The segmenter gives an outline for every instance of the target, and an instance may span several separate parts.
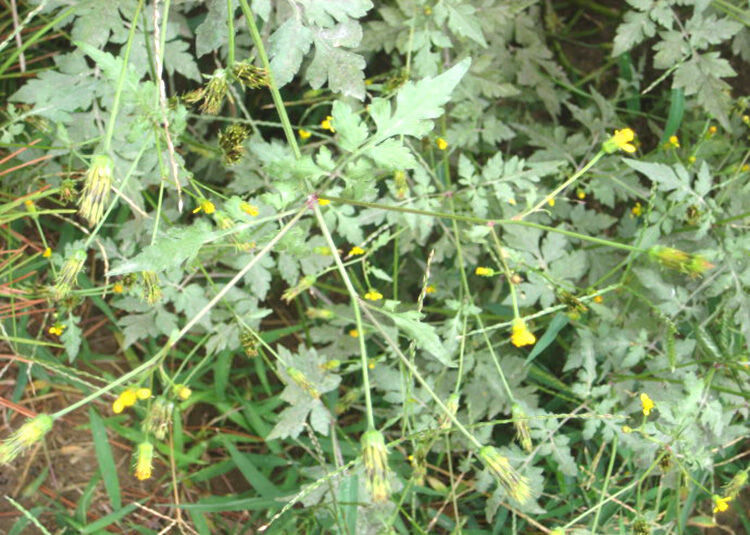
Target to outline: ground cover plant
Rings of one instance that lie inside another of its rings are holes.
[[[747,70],[750,53],[750,4],[736,0],[386,0],[84,0],[4,0],[0,23],[0,409],[0,533],[248,533],[655,534],[750,533],[747,495],[750,392],[750,117]]]

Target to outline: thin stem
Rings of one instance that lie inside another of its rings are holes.
[[[237,283],[243,277],[270,251],[297,222],[307,210],[306,206],[300,209],[297,213],[240,271],[195,315],[187,323],[178,333],[171,337],[162,349],[150,359],[134,369],[98,390],[52,415],[55,420],[96,399],[102,395],[152,367],[158,364],[159,362],[179,340],[183,338],[187,332],[211,310]]]
[[[228,35],[228,67],[231,68],[235,62],[235,43],[234,20],[234,8],[232,0],[227,0],[227,9],[228,13],[227,17]]]
[[[246,0],[240,0],[240,4],[243,12],[253,41],[264,68],[267,72],[268,82],[273,101],[279,115],[286,138],[297,160],[301,157],[301,153],[285,108],[284,103],[273,77],[268,57],[251,9]]]
[[[326,195],[327,200],[343,204],[407,213],[484,225],[492,224],[501,225],[519,225],[564,235],[580,240],[614,248],[642,253],[646,252],[644,249],[621,243],[574,232],[558,228],[522,220],[506,219],[486,219],[477,217],[415,209],[406,207],[380,204]]]
[[[579,178],[601,159],[601,158],[605,153],[600,150],[585,166],[580,169],[533,207],[520,214],[513,217],[514,220],[520,220],[537,211]]]
[[[103,152],[108,154],[111,148],[111,144],[117,119],[117,115],[119,110],[121,97],[128,68],[129,57],[131,51],[140,11],[145,0],[139,0],[135,13],[131,21],[131,25],[126,44],[124,53],[122,57],[123,65],[118,80],[106,133],[103,143]]]
[[[611,456],[608,465],[607,471],[601,492],[602,499],[606,496],[608,487],[610,480],[617,451],[618,434],[615,434],[613,439]],[[591,530],[591,534],[594,535],[596,532],[602,508],[598,508],[596,513]]]
[[[512,281],[512,276],[508,265],[505,259],[502,246],[494,227],[492,227],[491,232],[495,245],[498,251],[498,256],[502,264],[508,285],[512,301],[512,305],[514,313],[514,318],[520,318],[520,314],[517,299],[515,286]]]
[[[369,430],[375,429],[369,379],[367,354],[361,312],[359,304],[359,297],[350,279],[326,224],[323,218],[317,203],[314,208],[316,218],[326,241],[333,255],[336,264],[351,298],[352,306],[354,312],[360,350],[361,362],[363,381],[363,387],[365,395],[367,419]]]

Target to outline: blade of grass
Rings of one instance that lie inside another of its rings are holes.
[[[112,507],[116,510],[122,509],[122,503],[121,492],[117,470],[108,440],[106,428],[102,419],[93,408],[89,408],[89,415],[95,451],[102,477],[104,481],[105,489],[109,497]]]

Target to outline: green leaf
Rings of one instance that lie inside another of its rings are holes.
[[[373,7],[373,3],[369,0],[297,0],[299,4],[303,6],[306,17],[315,24],[322,27],[331,27],[335,22],[344,22],[351,18],[361,18]]]
[[[355,53],[343,49],[342,47],[353,48],[358,46],[362,38],[362,30],[359,24],[353,21],[348,21],[332,28],[319,30],[314,35],[313,40],[315,44],[315,56],[307,70],[306,77],[313,88],[321,88],[327,79],[329,89],[363,101],[365,95],[364,70],[366,63],[363,57]]]
[[[137,4],[135,0],[124,0],[113,3],[96,0],[84,0],[76,3],[76,18],[71,33],[72,40],[84,42],[96,48],[102,48],[110,41],[116,43],[123,43],[127,38],[127,28],[123,23],[122,13],[126,19],[131,20]]]
[[[208,0],[205,4],[208,11],[205,19],[196,29],[196,53],[198,58],[217,49],[225,43],[227,39],[228,29],[228,14],[227,7],[228,5],[226,0]]]
[[[275,81],[279,87],[284,86],[292,80],[299,70],[305,55],[309,50],[313,40],[313,32],[301,23],[296,17],[291,17],[279,27],[271,36],[269,42],[269,54],[271,71]]]
[[[419,321],[421,315],[415,311],[400,313],[386,311],[381,309],[380,311],[390,317],[399,329],[405,332],[410,339],[413,339],[417,346],[431,355],[444,365],[448,367],[455,367],[456,365],[451,358],[433,326]]]
[[[450,30],[463,37],[468,37],[483,47],[487,47],[481,27],[479,19],[475,14],[477,10],[469,4],[459,4],[455,6],[448,6],[448,26]]]
[[[370,106],[370,113],[377,126],[376,139],[380,141],[396,135],[407,135],[417,137],[422,137],[432,129],[432,120],[443,114],[443,107],[449,100],[452,92],[467,71],[472,61],[467,58],[439,76],[432,78],[426,78],[417,82],[408,82],[399,89],[396,98],[396,109],[392,110],[390,104],[382,98],[376,98]]]
[[[618,26],[612,51],[612,56],[616,57],[623,53],[628,51],[647,38],[651,37],[655,34],[656,28],[655,24],[650,20],[648,13],[642,13],[629,11],[624,14],[623,23]]]
[[[202,220],[198,220],[191,226],[170,228],[166,234],[158,239],[154,244],[147,247],[133,258],[120,263],[109,272],[109,276],[113,276],[142,271],[150,271],[159,272],[178,267],[185,262],[195,257],[203,244],[219,236],[213,232],[208,223]]]
[[[284,493],[276,487],[252,462],[248,456],[239,451],[235,445],[226,435],[222,435],[221,439],[225,448],[229,453],[232,460],[248,483],[256,490],[261,497],[266,498],[276,498]]]
[[[536,343],[523,364],[527,365],[532,361],[554,341],[558,334],[569,322],[569,318],[564,313],[557,313],[554,317],[547,328],[545,332]]]
[[[94,446],[97,459],[107,494],[108,494],[113,509],[117,510],[122,507],[121,494],[117,469],[111,449],[108,440],[106,428],[102,419],[93,408],[89,408],[89,416]]]
[[[82,337],[82,331],[78,324],[80,321],[80,317],[69,315],[65,323],[66,328],[60,338],[65,347],[69,362],[73,362],[78,355],[80,349]]]
[[[347,151],[352,152],[359,148],[366,139],[368,134],[368,130],[358,114],[353,111],[350,106],[340,101],[334,101],[332,108],[333,124],[338,135],[339,143],[341,148]]]

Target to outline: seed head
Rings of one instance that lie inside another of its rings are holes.
[[[149,441],[138,444],[136,452],[135,469],[135,477],[140,480],[145,480],[150,478],[152,474],[153,446]]]
[[[268,72],[264,69],[251,64],[248,60],[240,62],[235,62],[232,68],[232,74],[236,80],[240,82],[244,86],[252,89],[256,89],[269,86],[269,81]]]
[[[40,414],[35,417],[29,419],[5,441],[0,444],[0,465],[5,464],[10,462],[22,452],[43,438],[46,434],[52,428],[53,420],[51,416],[46,414]]]
[[[57,301],[61,300],[69,294],[72,288],[76,283],[78,275],[83,267],[86,258],[86,254],[84,250],[75,250],[65,261],[60,271],[58,272],[54,287],[52,289],[52,297]]]
[[[661,246],[653,246],[647,251],[650,258],[665,267],[676,270],[694,277],[700,276],[708,270],[715,266],[707,261],[703,256],[689,253],[674,248]]]
[[[512,411],[513,423],[516,430],[516,437],[525,451],[531,452],[532,448],[532,444],[528,422],[528,418],[527,416],[519,404],[515,403],[512,406]]]
[[[503,487],[509,496],[520,503],[526,502],[530,496],[530,490],[526,478],[520,475],[510,464],[509,460],[503,456],[492,446],[485,446],[479,450],[479,457],[495,478],[499,484]]]
[[[172,415],[174,408],[174,403],[161,396],[155,398],[143,422],[142,429],[145,434],[153,434],[156,439],[163,440],[172,421]]]
[[[87,220],[90,227],[96,226],[102,218],[106,202],[109,196],[113,178],[113,163],[110,157],[102,154],[98,154],[93,157],[89,168],[86,174],[83,189],[79,203],[79,215]]]
[[[364,433],[361,438],[362,455],[367,479],[367,485],[374,502],[381,503],[388,500],[390,493],[390,485],[388,480],[389,472],[388,461],[387,457],[388,453],[385,444],[383,435],[378,430],[371,430]]]

